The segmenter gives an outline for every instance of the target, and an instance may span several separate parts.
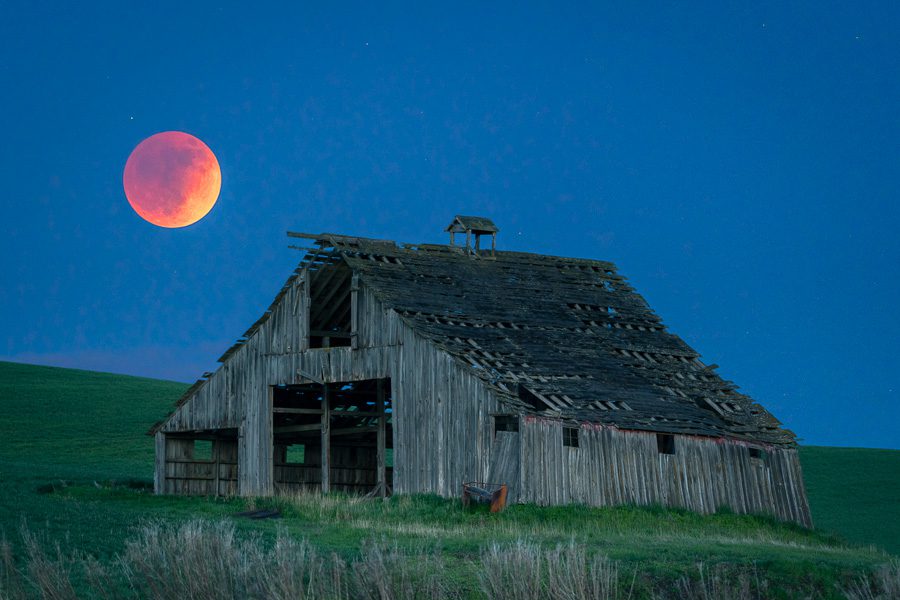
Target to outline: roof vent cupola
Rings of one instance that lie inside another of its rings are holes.
[[[451,223],[446,229],[450,234],[450,242],[451,246],[455,245],[455,234],[460,233],[466,233],[466,251],[477,254],[480,249],[480,236],[490,234],[491,236],[491,255],[494,255],[496,247],[496,235],[499,231],[496,225],[489,219],[485,217],[456,215]],[[475,238],[473,248],[472,241],[473,234]]]

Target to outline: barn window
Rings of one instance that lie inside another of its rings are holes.
[[[212,460],[212,446],[213,442],[210,440],[194,440],[193,459],[199,461],[207,461]]]
[[[500,431],[517,432],[519,431],[519,421],[517,415],[496,415],[494,418],[494,430],[495,434]]]
[[[305,464],[305,445],[301,444],[294,444],[286,447],[285,462],[287,464]]]
[[[748,447],[750,459],[761,462],[765,461],[766,455],[765,451],[760,448],[754,447]]]
[[[674,435],[670,434],[662,434],[660,433],[656,435],[658,453],[671,455],[675,454],[675,442]]]
[[[575,427],[563,427],[563,445],[568,447],[572,447],[576,448],[579,447],[579,429]]]

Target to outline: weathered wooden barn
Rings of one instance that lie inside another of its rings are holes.
[[[411,244],[330,234],[288,234],[306,242],[304,258],[260,319],[219,359],[221,366],[189,388],[170,416],[150,429],[156,440],[156,493],[266,495],[307,486],[375,494],[429,492],[457,497],[465,481],[507,483],[511,502],[660,505],[710,512],[724,505],[739,513],[764,513],[810,526],[811,521],[794,437],[772,415],[715,373],[685,342],[671,333],[610,262],[495,250],[497,229],[488,219],[457,216],[450,225],[451,245]]]

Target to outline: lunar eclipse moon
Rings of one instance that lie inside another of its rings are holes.
[[[150,223],[167,228],[181,228],[195,223],[207,215],[217,201],[221,186],[221,171],[216,157],[206,144],[192,135],[178,131],[166,131],[154,135],[140,142],[131,153],[126,163],[123,176],[123,182],[126,198],[137,214]]]

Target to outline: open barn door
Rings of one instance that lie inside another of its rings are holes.
[[[389,495],[392,485],[392,405],[389,379],[375,379],[352,382],[276,386],[273,390],[273,450],[275,487],[281,491],[304,488],[321,489],[324,494],[333,490],[384,496]]]

